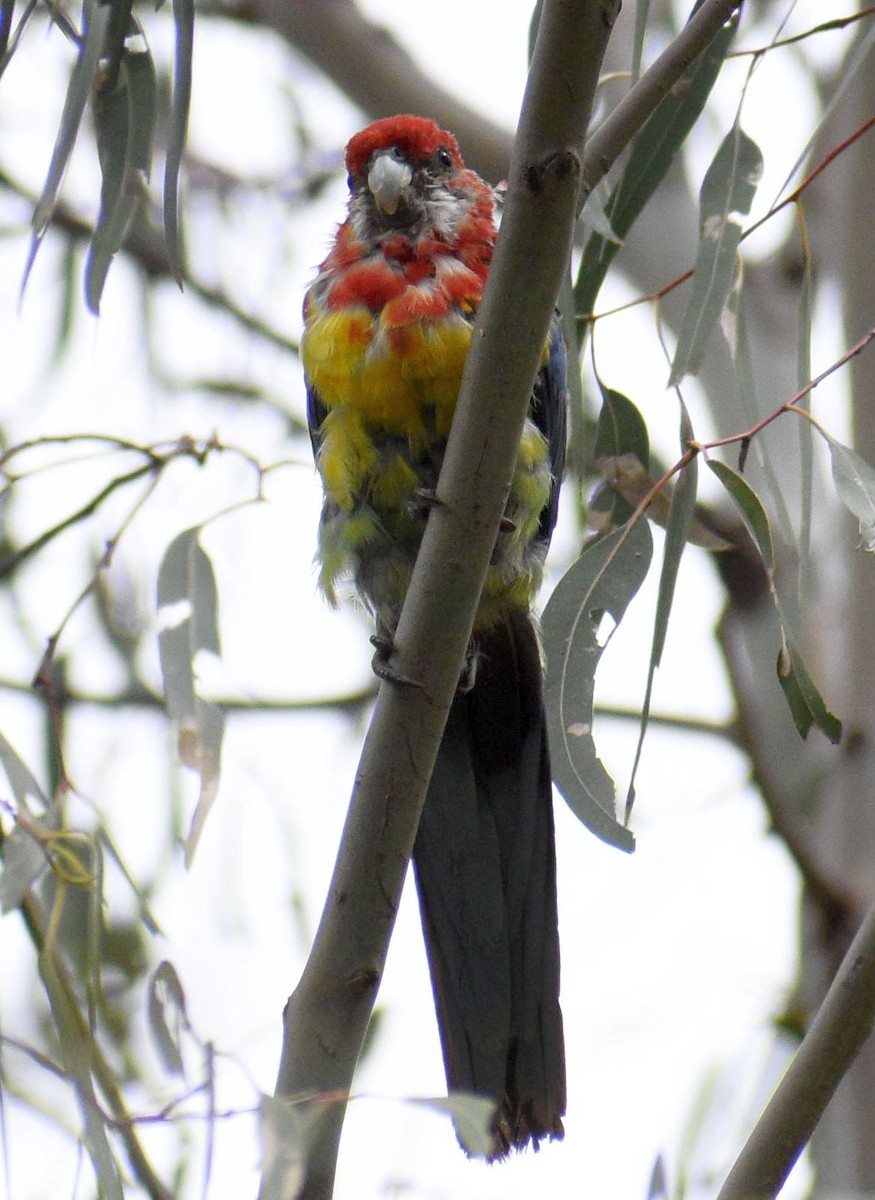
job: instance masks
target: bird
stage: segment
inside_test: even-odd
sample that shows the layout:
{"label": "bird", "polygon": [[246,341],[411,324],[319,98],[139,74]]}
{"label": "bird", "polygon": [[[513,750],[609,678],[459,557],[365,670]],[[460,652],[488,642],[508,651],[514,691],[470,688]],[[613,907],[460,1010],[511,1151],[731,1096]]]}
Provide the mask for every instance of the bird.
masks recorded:
{"label": "bird", "polygon": [[[566,447],[567,351],[557,318],[553,320],[534,383],[505,510],[474,622],[472,637],[430,782],[413,851],[413,865],[448,1089],[484,1095],[495,1104],[491,1158],[565,1134],[566,1074],[561,1006],[554,824],[540,647],[532,608],[554,526]],[[425,117],[400,115],[375,121],[349,139],[345,157],[349,190],[346,216],[305,295],[301,354],[307,391],[307,424],[323,489],[317,556],[320,588],[333,605],[347,584],[375,619],[375,671],[391,679],[387,658],[428,516],[435,503],[438,477],[496,237],[496,191],[464,164],[456,138]]]}

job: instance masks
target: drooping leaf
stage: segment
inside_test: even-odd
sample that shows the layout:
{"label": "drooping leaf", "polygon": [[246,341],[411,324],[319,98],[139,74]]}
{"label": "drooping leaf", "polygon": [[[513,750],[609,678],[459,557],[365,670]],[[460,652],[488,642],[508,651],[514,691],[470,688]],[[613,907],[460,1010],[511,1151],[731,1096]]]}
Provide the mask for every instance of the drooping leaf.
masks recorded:
{"label": "drooping leaf", "polygon": [[[758,394],[745,313],[743,297],[738,296],[735,316],[736,326],[735,363],[739,402],[746,421],[752,426],[762,416],[762,398]],[[780,478],[769,447],[768,439],[757,437],[750,443],[742,443],[738,471],[744,470],[743,463],[749,451],[753,454],[763,473],[769,491],[770,507],[782,536],[788,547],[797,548],[796,535],[781,485]]]}
{"label": "drooping leaf", "polygon": [[645,38],[650,8],[649,0],[638,0],[635,7],[635,23],[633,35],[632,55],[630,73],[630,77],[633,84],[637,81],[641,74]]}
{"label": "drooping leaf", "polygon": [[76,1095],[83,1122],[82,1138],[96,1176],[98,1193],[102,1200],[125,1200],[117,1163],[109,1142],[105,1120],[96,1096],[91,1075],[88,1027],[76,1004],[75,996],[60,972],[51,949],[45,947],[40,953],[38,961],[58,1036],[58,1045],[64,1067]]}
{"label": "drooping leaf", "polygon": [[[737,27],[736,14],[715,37],[656,108],[634,140],[625,166],[605,210],[615,238],[624,239],[667,172],[703,109],[725,58]],[[593,312],[597,296],[608,269],[619,247],[616,242],[596,233],[587,240],[575,285],[576,314],[585,316]],[[698,10],[702,0],[698,0],[691,12]]]}
{"label": "drooping leaf", "polygon": [[[663,555],[648,672],[637,747],[630,778],[625,808],[625,822],[628,823],[634,803],[636,776],[648,723],[655,672],[661,661],[680,563],[695,509],[698,478],[698,459],[694,457],[681,471],[671,498]],[[693,438],[693,432],[686,408],[681,400],[681,445],[684,449]]]}
{"label": "drooping leaf", "polygon": [[179,226],[179,177],[186,140],[191,97],[193,42],[195,9],[193,0],[173,0],[172,8],[175,33],[175,43],[173,89],[168,143],[165,162],[164,197],[163,209],[165,238],[171,272],[180,286],[183,278],[183,254]]}
{"label": "drooping leaf", "polygon": [[181,1049],[181,1033],[190,1029],[186,1006],[184,989],[175,968],[167,961],[162,961],[150,979],[147,992],[147,1013],[149,1025],[165,1069],[172,1074],[182,1076],[184,1072],[184,1064]]}
{"label": "drooping leaf", "polygon": [[199,543],[199,526],[179,534],[166,552],[159,571],[158,586],[159,619],[162,624],[159,634],[159,656],[168,711],[177,728],[179,756],[183,764],[197,771],[200,778],[200,793],[186,844],[186,864],[190,865],[200,835],[218,790],[224,720],[222,711],[196,694],[196,658],[201,651],[220,654],[217,606],[217,589],[211,561]]}
{"label": "drooping leaf", "polygon": [[[803,275],[799,293],[796,384],[798,389],[803,389],[812,377],[811,341],[813,318],[814,282],[807,236],[803,223],[802,250]],[[803,579],[809,571],[813,498],[813,427],[807,419],[797,422],[799,429],[801,515],[800,522],[800,559]],[[810,412],[811,396],[810,391],[797,403],[801,410]],[[804,222],[803,206],[796,206],[799,222]]]}
{"label": "drooping leaf", "polygon": [[647,1200],[669,1200],[669,1189],[664,1159],[660,1153],[656,1159],[652,1170],[647,1193]]}
{"label": "drooping leaf", "polygon": [[20,825],[16,824],[5,838],[2,845],[2,871],[0,875],[0,913],[6,914],[18,908],[27,892],[47,867],[48,861],[43,845]]}
{"label": "drooping leaf", "polygon": [[546,668],[545,692],[554,781],[574,814],[598,837],[630,853],[635,847],[631,832],[615,819],[615,786],[596,753],[593,735],[593,704],[595,672],[604,647],[598,640],[603,618],[610,617],[616,628],[646,575],[652,555],[652,538],[646,522],[640,521],[633,526],[626,526],[590,545],[560,581],[549,600],[542,618]]}
{"label": "drooping leaf", "polygon": [[737,252],[743,230],[740,218],[748,214],[763,170],[763,158],[758,146],[736,123],[722,143],[705,176],[700,194],[700,236],[691,295],[683,319],[668,384],[673,387],[688,373],[695,373],[698,369],[714,327],[722,317],[736,281],[739,267]]}
{"label": "drooping leaf", "polygon": [[144,199],[151,166],[152,139],[155,123],[157,86],[155,68],[149,51],[135,52],[125,48],[122,52],[119,72],[114,86],[107,91],[98,91],[94,106],[97,141],[102,175],[101,204],[97,224],[90,244],[86,266],[86,297],[89,309],[98,315],[103,288],[112,259],[122,245],[132,221]]}
{"label": "drooping leaf", "polygon": [[707,462],[709,468],[726,488],[740,510],[747,526],[757,545],[766,570],[770,575],[774,568],[774,555],[771,531],[767,515],[763,506],[758,497],[745,478],[727,465],[717,460],[712,459]]}
{"label": "drooping leaf", "polygon": [[0,0],[0,76],[11,58],[11,54],[7,55],[14,11],[14,0]]}
{"label": "drooping leaf", "polygon": [[633,402],[620,393],[602,386],[602,404],[599,414],[593,451],[593,458],[608,486],[599,487],[591,498],[587,518],[592,527],[603,532],[609,532],[625,523],[630,517],[637,502],[620,486],[614,486],[621,474],[625,480],[631,475],[648,478],[647,471],[650,455],[649,438],[645,422]]}
{"label": "drooping leaf", "polygon": [[744,478],[725,464],[712,460],[707,464],[734,500],[760,552],[781,629],[781,642],[777,663],[778,678],[800,736],[805,737],[815,724],[830,741],[837,742],[841,735],[841,723],[828,708],[807,670],[792,634],[793,624],[782,601],[775,579],[775,559],[771,532],[767,515],[759,498]]}
{"label": "drooping leaf", "polygon": [[644,468],[648,468],[650,460],[649,437],[646,424],[635,404],[624,395],[614,390],[602,387],[602,404],[598,418],[593,456],[596,461],[603,458],[619,457],[626,454],[633,454]]}
{"label": "drooping leaf", "polygon": [[48,801],[32,773],[4,735],[0,732],[0,760],[17,803],[25,812],[29,812],[28,798],[40,801],[44,806],[48,806]]}
{"label": "drooping leaf", "polygon": [[476,1157],[487,1158],[494,1149],[494,1121],[496,1106],[494,1102],[482,1096],[464,1092],[453,1092],[445,1097],[409,1098],[406,1103],[426,1108],[451,1117],[458,1138],[467,1153]]}
{"label": "drooping leaf", "polygon": [[98,73],[106,31],[111,21],[112,5],[100,4],[95,0],[85,0],[84,11],[85,22],[77,60],[71,73],[60,123],[45,183],[32,218],[32,238],[22,282],[22,292],[25,287],[38,249],[53,214],[58,194],[78,133],[84,112]]}
{"label": "drooping leaf", "polygon": [[813,725],[820,729],[833,744],[840,742],[842,729],[841,722],[828,708],[813,682],[797,649],[785,636],[778,657],[777,669],[778,677],[800,735],[805,738]]}
{"label": "drooping leaf", "polygon": [[839,497],[845,505],[859,520],[860,548],[871,552],[875,550],[875,469],[854,451],[830,437],[828,441],[833,476]]}

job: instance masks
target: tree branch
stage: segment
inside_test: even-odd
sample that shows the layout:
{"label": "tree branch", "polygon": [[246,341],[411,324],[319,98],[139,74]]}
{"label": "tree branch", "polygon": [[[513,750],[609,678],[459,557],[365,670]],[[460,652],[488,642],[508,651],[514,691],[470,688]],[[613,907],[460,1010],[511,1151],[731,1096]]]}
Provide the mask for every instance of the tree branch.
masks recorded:
{"label": "tree branch", "polygon": [[[504,504],[533,380],[567,262],[580,195],[585,130],[616,5],[610,0],[545,1],[511,167],[502,226],[467,365],[438,488],[441,504],[432,511],[395,639],[392,665],[398,675],[424,681],[417,689],[383,683],[365,745],[331,884],[311,955],[284,1014],[284,1041],[276,1089],[278,1096],[332,1095],[336,1101],[322,1113],[302,1194],[305,1200],[326,1200],[331,1196],[345,1103],[382,972],[425,793],[455,689]],[[692,34],[686,31],[672,70],[683,71],[683,57],[694,58],[739,1],[707,0]],[[648,115],[643,105],[634,111],[640,124]],[[598,163],[606,170],[611,165],[603,154]],[[526,280],[523,303],[519,280]]]}
{"label": "tree branch", "polygon": [[869,1037],[875,1024],[875,905],[861,925],[808,1032],[720,1190],[717,1200],[770,1200],[777,1195],[791,1169],[809,1139],[840,1082]]}
{"label": "tree branch", "polygon": [[[545,1],[511,169],[503,224],[475,333],[438,488],[441,504],[432,511],[396,637],[392,664],[401,675],[424,681],[420,688],[381,685],[323,914],[303,977],[286,1006],[283,1050],[277,1084],[278,1095],[348,1093],[380,980],[429,778],[458,680],[475,613],[506,498],[530,394],[559,287],[565,272],[577,207],[584,138],[600,66],[616,7],[608,0]],[[340,1100],[326,1112],[314,1144],[302,1195],[307,1200],[324,1200],[331,1195],[344,1106]],[[522,304],[520,279],[527,280]]]}

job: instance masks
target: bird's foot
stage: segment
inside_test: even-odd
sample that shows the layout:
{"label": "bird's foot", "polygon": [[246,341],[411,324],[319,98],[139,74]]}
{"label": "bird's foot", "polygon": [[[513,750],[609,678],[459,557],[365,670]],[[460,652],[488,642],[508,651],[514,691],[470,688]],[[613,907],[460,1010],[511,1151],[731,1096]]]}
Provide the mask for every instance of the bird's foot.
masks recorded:
{"label": "bird's foot", "polygon": [[389,662],[394,649],[394,642],[390,636],[380,633],[375,633],[369,639],[375,650],[371,663],[374,674],[380,679],[400,686],[411,687],[423,687],[422,682],[395,670]]}
{"label": "bird's foot", "polygon": [[444,503],[432,488],[420,487],[413,490],[413,497],[407,507],[412,516],[427,516],[432,509],[445,507]]}

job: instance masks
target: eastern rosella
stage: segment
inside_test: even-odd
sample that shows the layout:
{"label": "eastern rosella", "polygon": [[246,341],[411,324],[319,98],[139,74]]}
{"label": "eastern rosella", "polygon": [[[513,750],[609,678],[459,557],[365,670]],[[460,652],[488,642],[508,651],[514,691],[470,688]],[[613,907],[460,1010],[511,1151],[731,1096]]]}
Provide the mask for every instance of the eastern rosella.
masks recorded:
{"label": "eastern rosella", "polygon": [[[565,453],[566,372],[563,336],[554,324],[536,378],[505,512],[476,619],[469,660],[451,710],[425,804],[413,857],[448,1087],[486,1095],[497,1102],[494,1154],[564,1132],[565,1070],[561,1014],[552,797],[538,639],[530,612],[554,524]],[[456,140],[432,122],[411,115],[378,120],[352,138],[345,153],[350,192],[347,217],[306,296],[302,356],[307,382],[309,427],[324,491],[318,554],[321,587],[332,603],[345,576],[376,618],[378,646],[391,639],[406,592],[438,476],[496,234],[493,191],[462,162]]]}

